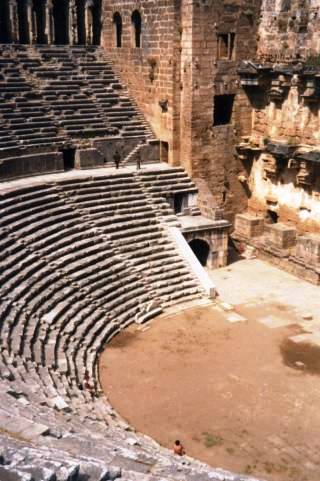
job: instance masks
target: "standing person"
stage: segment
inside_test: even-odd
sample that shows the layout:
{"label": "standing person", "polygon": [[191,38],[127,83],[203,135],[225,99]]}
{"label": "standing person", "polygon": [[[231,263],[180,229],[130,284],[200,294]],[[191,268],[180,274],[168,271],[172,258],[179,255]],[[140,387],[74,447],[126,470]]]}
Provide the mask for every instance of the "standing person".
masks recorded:
{"label": "standing person", "polygon": [[141,156],[140,151],[137,152],[136,161],[136,166],[137,170],[140,170],[141,168]]}
{"label": "standing person", "polygon": [[185,450],[183,446],[179,440],[176,440],[174,444],[173,449],[174,454],[181,456],[185,455]]}
{"label": "standing person", "polygon": [[113,157],[115,162],[116,168],[117,169],[119,168],[120,160],[121,162],[121,157],[119,152],[116,148],[116,150]]}
{"label": "standing person", "polygon": [[88,390],[92,396],[94,393],[94,385],[90,382],[90,378],[88,370],[85,370],[84,376],[84,380],[83,385],[84,389]]}

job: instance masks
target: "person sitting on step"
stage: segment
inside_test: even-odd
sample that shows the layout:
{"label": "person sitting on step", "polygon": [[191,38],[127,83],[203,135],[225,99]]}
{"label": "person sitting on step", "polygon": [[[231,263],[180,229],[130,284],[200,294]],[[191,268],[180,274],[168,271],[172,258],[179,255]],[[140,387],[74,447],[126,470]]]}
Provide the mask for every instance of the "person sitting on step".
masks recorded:
{"label": "person sitting on step", "polygon": [[174,454],[181,456],[185,455],[185,450],[183,446],[179,440],[176,440],[174,444],[173,449]]}

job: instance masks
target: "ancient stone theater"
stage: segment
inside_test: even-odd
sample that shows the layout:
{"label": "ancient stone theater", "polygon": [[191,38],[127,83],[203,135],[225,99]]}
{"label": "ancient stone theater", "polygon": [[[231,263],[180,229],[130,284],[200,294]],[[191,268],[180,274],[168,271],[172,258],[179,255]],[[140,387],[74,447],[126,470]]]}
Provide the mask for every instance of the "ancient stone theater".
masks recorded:
{"label": "ancient stone theater", "polygon": [[0,386],[0,481],[97,481],[121,479],[125,481],[229,481],[256,480],[249,475],[235,474],[171,452],[146,435],[138,433],[115,410],[101,390],[98,361],[108,342],[130,324],[141,324],[186,303],[213,302],[217,291],[207,271],[227,266],[230,255],[254,252],[255,256],[316,285],[320,282],[320,0],[0,0]]}

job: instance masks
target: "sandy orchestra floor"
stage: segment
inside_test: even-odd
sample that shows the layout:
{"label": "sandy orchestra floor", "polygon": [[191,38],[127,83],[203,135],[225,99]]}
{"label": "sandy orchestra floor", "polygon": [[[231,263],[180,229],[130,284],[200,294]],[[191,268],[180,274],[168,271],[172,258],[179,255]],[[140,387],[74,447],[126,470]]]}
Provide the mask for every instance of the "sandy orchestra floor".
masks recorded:
{"label": "sandy orchestra floor", "polygon": [[[247,298],[243,305],[237,304],[235,312],[244,318],[241,322],[229,322],[230,313],[221,308],[221,304],[194,307],[173,315],[163,315],[148,326],[133,326],[113,339],[100,359],[100,374],[103,388],[116,410],[139,431],[150,435],[166,447],[171,447],[175,439],[181,438],[189,455],[196,457],[212,465],[274,481],[320,481],[320,409],[319,351],[312,352],[313,362],[302,369],[296,367],[291,361],[298,359],[287,341],[288,337],[301,333],[303,326],[297,324],[298,314],[292,306],[282,304],[276,299],[268,304]],[[283,319],[283,325],[274,329],[259,320],[265,319],[266,313],[273,318]]]}

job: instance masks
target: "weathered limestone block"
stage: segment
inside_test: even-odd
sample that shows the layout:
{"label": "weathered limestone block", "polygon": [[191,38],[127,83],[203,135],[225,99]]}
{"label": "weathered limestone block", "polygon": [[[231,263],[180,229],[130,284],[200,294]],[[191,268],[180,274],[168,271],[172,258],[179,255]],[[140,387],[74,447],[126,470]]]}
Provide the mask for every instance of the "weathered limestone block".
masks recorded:
{"label": "weathered limestone block", "polygon": [[79,169],[94,168],[99,167],[103,167],[104,163],[104,158],[102,154],[98,150],[94,148],[87,149],[80,149],[76,151],[75,156],[75,167]]}
{"label": "weathered limestone block", "polygon": [[320,235],[311,234],[309,235],[301,236],[297,239],[296,256],[304,260],[308,264],[313,264],[320,265]]}
{"label": "weathered limestone block", "polygon": [[281,223],[276,223],[278,224],[273,224],[268,226],[267,233],[267,237],[271,245],[278,248],[283,249],[288,249],[292,247],[296,244],[297,230],[293,227],[291,227]]}
{"label": "weathered limestone block", "polygon": [[263,235],[264,227],[264,221],[263,217],[259,217],[246,213],[242,214],[237,214],[235,220],[235,232],[242,237],[249,239]]}

